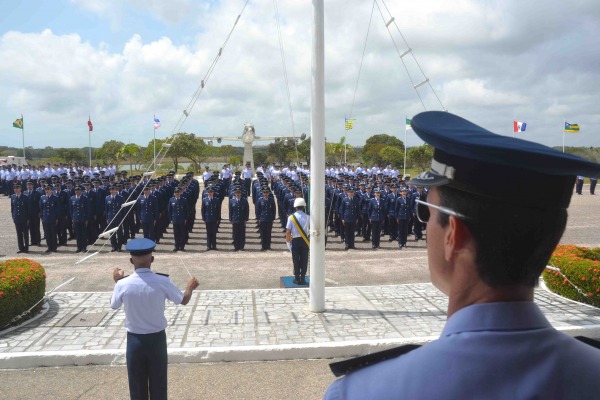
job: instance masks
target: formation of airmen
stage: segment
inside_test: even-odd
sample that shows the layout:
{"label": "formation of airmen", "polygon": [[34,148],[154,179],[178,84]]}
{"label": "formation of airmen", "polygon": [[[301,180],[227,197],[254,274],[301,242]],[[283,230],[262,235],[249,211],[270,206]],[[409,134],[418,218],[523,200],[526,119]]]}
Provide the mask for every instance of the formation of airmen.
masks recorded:
{"label": "formation of airmen", "polygon": [[[0,191],[11,198],[11,210],[17,233],[19,253],[28,252],[30,245],[41,246],[43,232],[48,252],[55,252],[69,240],[76,240],[77,252],[87,252],[87,247],[95,243],[102,232],[115,229],[110,236],[111,250],[119,252],[127,241],[139,234],[159,244],[171,223],[174,237],[174,251],[184,251],[194,227],[198,199],[202,222],[206,228],[206,251],[217,250],[217,235],[220,229],[222,201],[228,197],[228,214],[232,229],[232,243],[235,251],[245,250],[247,229],[250,219],[250,200],[254,206],[253,222],[260,233],[261,251],[271,250],[272,234],[276,219],[284,233],[287,219],[294,211],[294,200],[301,197],[310,205],[309,169],[304,166],[259,166],[254,173],[248,162],[241,171],[235,171],[226,163],[221,171],[210,171],[208,165],[202,176],[204,187],[201,193],[199,181],[190,172],[177,181],[174,171],[152,180],[141,176],[127,177],[127,171],[117,171],[112,165],[106,168],[59,164],[42,167],[1,167]],[[357,234],[365,242],[370,242],[373,249],[380,248],[381,236],[387,235],[390,241],[397,241],[400,249],[406,246],[409,234],[417,240],[422,239],[425,226],[416,217],[416,200],[427,195],[422,189],[407,185],[395,168],[364,167],[360,164],[356,167],[345,165],[327,166],[325,208],[329,230],[344,243],[346,249],[354,249]]]}

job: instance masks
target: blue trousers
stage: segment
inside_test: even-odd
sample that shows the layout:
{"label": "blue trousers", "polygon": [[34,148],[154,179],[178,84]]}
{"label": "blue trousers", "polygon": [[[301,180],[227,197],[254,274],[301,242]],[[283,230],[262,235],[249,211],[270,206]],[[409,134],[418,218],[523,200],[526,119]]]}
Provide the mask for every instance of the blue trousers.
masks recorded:
{"label": "blue trousers", "polygon": [[127,346],[126,355],[130,396],[131,399],[148,400],[150,395],[151,400],[167,399],[167,372],[168,362],[166,338],[166,334],[164,330],[159,332],[150,334],[136,334],[127,332]]}
{"label": "blue trousers", "polygon": [[292,239],[292,255],[294,271],[294,275],[296,279],[300,278],[304,278],[307,272],[308,263],[309,259],[309,248],[304,240],[300,237]]}

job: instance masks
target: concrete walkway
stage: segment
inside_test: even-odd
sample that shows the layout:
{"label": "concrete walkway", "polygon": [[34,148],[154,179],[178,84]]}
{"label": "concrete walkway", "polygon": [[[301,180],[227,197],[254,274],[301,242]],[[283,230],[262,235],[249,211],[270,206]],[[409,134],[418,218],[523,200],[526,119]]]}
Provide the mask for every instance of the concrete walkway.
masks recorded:
{"label": "concrete walkway", "polygon": [[[250,361],[349,357],[364,354],[407,343],[424,343],[439,336],[445,321],[447,298],[429,283],[382,286],[335,287],[326,288],[326,312],[317,314],[308,311],[309,289],[274,289],[198,291],[187,306],[167,305],[166,314],[169,325],[167,332],[170,363],[193,362]],[[0,369],[93,364],[106,365],[125,364],[125,334],[123,310],[114,311],[109,307],[110,292],[59,292],[54,295],[41,316],[18,327],[0,333]],[[600,338],[600,309],[563,299],[543,289],[537,289],[535,300],[553,325],[569,334]]]}

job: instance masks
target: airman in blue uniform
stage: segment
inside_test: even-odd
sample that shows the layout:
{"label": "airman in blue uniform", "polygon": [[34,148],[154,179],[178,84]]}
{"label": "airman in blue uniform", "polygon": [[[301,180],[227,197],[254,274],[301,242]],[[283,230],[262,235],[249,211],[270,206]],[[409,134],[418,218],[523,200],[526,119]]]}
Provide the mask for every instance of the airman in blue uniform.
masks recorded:
{"label": "airman in blue uniform", "polygon": [[262,188],[262,197],[258,200],[256,205],[259,224],[259,228],[261,244],[261,250],[271,250],[271,238],[273,223],[276,216],[276,207],[274,199],[270,195],[270,189],[266,186]]}
{"label": "airman in blue uniform", "polygon": [[170,221],[173,225],[174,238],[175,244],[173,251],[185,251],[185,245],[187,242],[186,220],[189,214],[188,203],[186,199],[181,197],[181,188],[174,188],[174,196],[169,200],[168,207],[168,216]]}
{"label": "airman in blue uniform", "polygon": [[220,218],[219,213],[219,208],[218,199],[214,195],[214,190],[212,187],[208,187],[206,197],[202,199],[201,214],[206,227],[207,237],[207,251],[213,250],[217,250],[217,225]]}
{"label": "airman in blue uniform", "polygon": [[354,195],[355,189],[352,185],[348,189],[348,195],[341,200],[340,212],[342,223],[344,227],[345,249],[355,249],[355,231],[360,211],[359,206],[360,199]]}
{"label": "airman in blue uniform", "polygon": [[396,200],[396,206],[395,210],[398,227],[398,234],[399,248],[401,249],[406,246],[408,234],[408,229],[411,212],[410,200],[407,196],[407,188],[402,186],[401,190],[401,194]]}
{"label": "airman in blue uniform", "polygon": [[137,202],[138,210],[144,238],[154,240],[155,234],[155,225],[159,215],[158,203],[156,198],[150,192],[150,184],[143,189],[143,194],[138,198]]}
{"label": "airman in blue uniform", "polygon": [[30,244],[39,246],[41,244],[40,223],[40,211],[39,202],[41,195],[38,191],[34,189],[34,182],[30,180],[31,181],[27,181],[27,189],[24,193],[27,197],[28,201],[28,205],[30,216],[29,232],[30,238]]}
{"label": "airman in blue uniform", "polygon": [[375,197],[368,201],[368,218],[371,224],[372,232],[372,248],[375,249],[380,248],[380,240],[381,232],[385,214],[385,204],[381,198],[381,193],[379,188],[375,188],[374,193]]}
{"label": "airman in blue uniform", "polygon": [[11,212],[13,221],[15,225],[17,234],[18,249],[17,253],[28,253],[29,243],[28,226],[30,219],[28,203],[27,197],[21,193],[21,185],[18,183],[13,183],[12,188],[15,192],[11,196]]}
{"label": "airman in blue uniform", "polygon": [[46,186],[44,195],[40,197],[38,206],[41,211],[41,217],[47,248],[46,253],[57,251],[58,243],[58,232],[57,232],[59,216],[61,213],[61,205],[57,196],[53,195],[51,186]]}
{"label": "airman in blue uniform", "polygon": [[232,236],[234,248],[235,251],[244,250],[245,242],[246,224],[249,218],[249,205],[246,198],[242,197],[241,188],[235,188],[235,196],[229,200],[229,219],[232,224]]}
{"label": "airman in blue uniform", "polygon": [[115,185],[111,185],[109,188],[110,194],[105,197],[104,202],[104,210],[103,214],[106,219],[105,225],[107,231],[116,227],[117,229],[111,236],[111,252],[117,251],[120,252],[125,241],[122,221],[125,215],[126,210],[121,208],[124,203],[124,200],[122,196],[117,193],[117,189]]}
{"label": "airman in blue uniform", "polygon": [[89,221],[90,210],[89,205],[88,198],[82,194],[82,187],[78,185],[75,189],[75,195],[72,196],[69,201],[69,214],[71,218],[74,232],[77,244],[77,253],[87,251],[87,238],[86,227]]}

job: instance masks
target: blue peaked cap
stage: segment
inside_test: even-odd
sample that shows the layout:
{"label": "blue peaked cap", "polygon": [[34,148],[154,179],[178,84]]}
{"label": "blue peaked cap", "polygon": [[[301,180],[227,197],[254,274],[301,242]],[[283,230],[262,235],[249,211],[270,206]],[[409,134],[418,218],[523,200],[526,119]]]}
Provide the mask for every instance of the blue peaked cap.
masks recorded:
{"label": "blue peaked cap", "polygon": [[131,255],[142,255],[146,254],[151,253],[156,246],[155,242],[149,239],[145,238],[137,238],[135,239],[131,239],[126,245],[126,251],[130,252]]}
{"label": "blue peaked cap", "polygon": [[518,205],[539,208],[566,209],[569,205],[577,175],[592,176],[600,176],[600,165],[537,143],[493,133],[467,120],[447,112],[433,111],[418,114],[411,121],[412,128],[421,139],[435,148],[431,169],[411,179],[410,183],[420,186],[436,186],[447,185],[456,189],[476,195]]}

